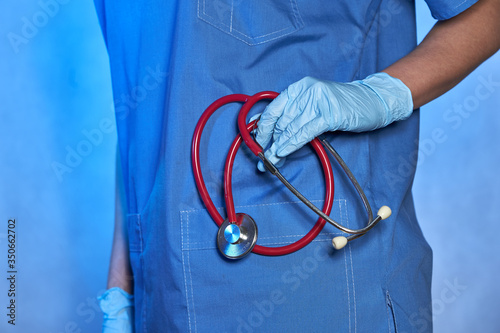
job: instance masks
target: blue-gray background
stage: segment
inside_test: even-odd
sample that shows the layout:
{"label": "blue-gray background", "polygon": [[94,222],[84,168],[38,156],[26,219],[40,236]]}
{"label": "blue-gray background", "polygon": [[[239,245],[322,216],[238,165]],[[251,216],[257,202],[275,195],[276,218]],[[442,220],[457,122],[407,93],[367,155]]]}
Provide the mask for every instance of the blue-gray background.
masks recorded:
{"label": "blue-gray background", "polygon": [[[22,1],[7,0],[0,5],[0,332],[98,332],[102,320],[95,298],[105,288],[113,228],[116,131],[102,125],[113,120],[113,101],[107,56],[92,2],[62,0]],[[500,332],[498,315],[500,286],[496,281],[500,270],[500,245],[496,240],[500,227],[496,218],[500,192],[500,179],[496,174],[500,160],[499,141],[500,57],[497,53],[453,90],[422,109],[421,144],[414,192],[418,216],[425,234],[434,251],[433,304],[435,332]],[[16,326],[7,325],[7,221],[15,217],[17,237]],[[422,0],[417,3],[420,40],[434,23]],[[73,151],[83,152],[79,158],[66,159]],[[429,309],[423,309],[416,319],[424,319]]]}

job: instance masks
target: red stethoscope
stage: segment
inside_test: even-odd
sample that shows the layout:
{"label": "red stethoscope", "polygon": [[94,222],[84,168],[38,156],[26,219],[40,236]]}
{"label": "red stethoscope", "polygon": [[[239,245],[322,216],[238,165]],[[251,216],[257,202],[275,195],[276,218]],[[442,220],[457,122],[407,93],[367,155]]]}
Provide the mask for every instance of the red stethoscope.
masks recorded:
{"label": "red stethoscope", "polygon": [[[217,235],[217,242],[220,252],[226,257],[232,259],[241,258],[250,252],[270,256],[278,256],[292,253],[308,245],[322,230],[327,221],[350,236],[338,236],[332,239],[332,243],[335,249],[341,249],[350,241],[363,235],[372,228],[380,221],[387,218],[391,215],[390,207],[382,206],[374,220],[371,208],[365,195],[355,178],[345,163],[325,138],[315,138],[310,143],[318,156],[324,172],[326,190],[324,203],[322,211],[314,205],[287,181],[279,171],[264,155],[262,147],[253,140],[251,133],[257,126],[258,119],[247,124],[246,119],[249,112],[256,102],[266,99],[271,100],[277,97],[278,93],[270,91],[264,91],[251,96],[240,94],[228,95],[218,99],[207,108],[198,121],[193,137],[192,146],[192,161],[195,180],[201,197],[209,213],[219,228]],[[272,247],[257,245],[258,231],[256,223],[249,215],[235,212],[232,190],[232,170],[236,154],[243,140],[253,153],[263,161],[265,168],[278,178],[290,191],[319,216],[317,222],[307,234],[297,241],[286,246]],[[216,208],[206,188],[201,169],[199,152],[202,133],[207,122],[214,112],[224,105],[235,102],[243,103],[238,116],[238,126],[240,134],[233,141],[226,159],[224,174],[224,188],[227,219],[223,218]],[[324,147],[330,152],[348,176],[362,200],[368,215],[368,223],[363,229],[350,229],[341,225],[329,217],[333,205],[334,187],[334,178],[331,164]]]}

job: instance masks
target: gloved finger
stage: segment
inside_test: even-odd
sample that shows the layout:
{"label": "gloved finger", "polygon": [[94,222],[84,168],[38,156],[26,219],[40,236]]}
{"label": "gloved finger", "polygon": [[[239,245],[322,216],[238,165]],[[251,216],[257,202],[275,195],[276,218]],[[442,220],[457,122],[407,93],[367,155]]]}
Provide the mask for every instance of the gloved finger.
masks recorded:
{"label": "gloved finger", "polygon": [[[268,152],[268,156],[274,156],[270,158],[274,161],[273,163],[275,166],[279,168],[280,167],[284,164],[285,160],[286,159],[277,159],[276,154],[274,153]],[[266,169],[262,161],[259,161],[257,165],[258,170],[265,173]],[[251,117],[250,122],[251,122],[256,119],[261,118],[259,117],[263,114],[261,113],[259,113]],[[277,134],[276,133],[276,130],[275,130],[273,135]],[[255,132],[257,131],[255,130],[254,130]]]}
{"label": "gloved finger", "polygon": [[277,121],[274,130],[273,137],[273,141],[275,141],[279,138],[289,125],[293,121],[302,114],[302,110],[305,110],[297,105],[296,99],[291,100],[290,96],[284,108],[283,112],[281,116]]}
{"label": "gloved finger", "polygon": [[[300,105],[295,100],[287,104],[283,115],[277,122],[275,130],[275,134],[273,137],[274,141],[271,147],[276,154],[282,147],[292,136],[296,135],[299,130],[313,118],[317,117],[313,109],[313,106],[302,103]],[[302,100],[299,95],[298,101]]]}
{"label": "gloved finger", "polygon": [[311,119],[321,113],[317,108],[325,103],[323,88],[321,81],[310,77],[306,77],[301,80],[291,85],[287,88],[288,100],[283,111],[283,113],[276,123],[275,132],[280,133],[273,136],[275,142],[278,139],[279,135],[287,129],[290,124],[296,120],[303,123],[307,123]]}
{"label": "gloved finger", "polygon": [[322,116],[318,116],[311,118],[304,114],[303,116],[299,117],[291,123],[289,125],[279,138],[275,141],[271,147],[276,153],[277,157],[280,158],[284,157],[292,153],[311,141],[316,137],[329,129],[329,125]]}
{"label": "gloved finger", "polygon": [[[264,154],[266,158],[278,168],[282,167],[284,164],[286,159],[284,158],[279,158],[276,154],[276,149],[271,146]],[[259,171],[263,172],[267,171],[266,170],[262,161],[259,161],[257,167]]]}
{"label": "gloved finger", "polygon": [[256,141],[262,146],[260,147],[266,148],[270,142],[275,129],[275,125],[277,121],[282,115],[283,111],[288,99],[287,96],[287,91],[285,90],[268,105],[262,114],[259,121],[257,131],[256,137]]}
{"label": "gloved finger", "polygon": [[[276,160],[276,157],[275,157],[272,159],[276,162],[272,163],[277,167],[279,168],[280,167],[284,164],[285,160],[286,159],[282,159]],[[266,171],[266,168],[264,166],[263,162],[259,160],[257,167],[259,171],[264,172]],[[249,122],[251,122],[257,119],[259,119],[262,114],[263,113],[259,113],[251,117]],[[269,156],[270,154],[276,156],[275,154],[276,153],[268,153]],[[257,129],[253,130],[256,131],[256,130]]]}

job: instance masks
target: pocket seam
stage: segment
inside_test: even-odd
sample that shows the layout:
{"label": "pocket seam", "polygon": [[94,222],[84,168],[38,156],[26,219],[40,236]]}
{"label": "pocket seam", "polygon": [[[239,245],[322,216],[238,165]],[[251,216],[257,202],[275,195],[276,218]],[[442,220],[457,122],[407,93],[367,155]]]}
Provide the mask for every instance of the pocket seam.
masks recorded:
{"label": "pocket seam", "polygon": [[391,327],[391,318],[394,329],[394,333],[398,332],[397,326],[397,322],[395,313],[391,297],[390,296],[388,289],[386,292],[386,307],[388,322],[389,333],[391,333],[392,332]]}
{"label": "pocket seam", "polygon": [[[204,22],[223,32],[244,43],[250,46],[260,45],[280,38],[284,37],[297,31],[304,27],[304,23],[300,15],[296,1],[297,0],[290,0],[291,11],[293,15],[294,19],[293,23],[290,27],[286,27],[282,29],[272,32],[254,37],[248,35],[232,27],[221,21],[216,20],[215,18],[207,14],[206,14],[204,10],[200,10],[200,7],[205,6],[206,0],[198,0],[197,13],[197,17]],[[274,35],[286,30],[292,30],[288,32],[283,33],[278,36],[268,39],[261,41],[257,41],[258,39],[269,36]],[[248,41],[234,34],[233,31],[247,38]],[[212,18],[215,21],[213,22],[204,17]],[[229,31],[222,29],[221,26],[229,29]],[[295,24],[296,26],[292,25]]]}
{"label": "pocket seam", "polygon": [[[188,322],[189,332],[192,332],[190,307],[189,303],[188,280],[187,282],[188,277],[186,273],[185,253],[187,252],[187,261],[189,277],[189,283],[191,287],[191,298],[193,310],[194,331],[197,332],[196,314],[195,310],[194,297],[192,277],[191,270],[190,258],[189,257],[190,251],[185,251],[184,246],[184,215],[181,211],[181,254],[183,270],[185,288],[186,302]],[[189,213],[186,213],[186,229],[189,230]],[[189,246],[189,232],[186,232],[187,244]]]}
{"label": "pocket seam", "polygon": [[[189,210],[185,210],[179,211],[181,218],[181,233],[186,232],[187,236],[185,240],[183,235],[182,237],[181,244],[181,250],[185,251],[208,250],[217,248],[215,242],[211,241],[207,241],[199,242],[201,241],[189,242],[189,217],[191,213],[205,211],[205,209],[191,209]],[[279,242],[283,239],[295,237],[303,237],[306,233],[302,234],[286,235],[259,237],[259,240],[276,240],[273,242],[264,243],[259,245],[267,246],[272,245],[289,244],[289,241]],[[239,208],[260,207],[281,205],[290,204],[301,204],[303,201],[286,201],[285,202],[265,203],[261,204],[243,205],[237,207]],[[342,235],[342,232],[338,231],[333,233],[322,233],[315,239],[311,242],[320,242],[331,241],[331,238],[318,238],[322,236],[333,236]],[[346,216],[347,214],[347,201],[344,199],[335,199],[334,202],[338,202],[340,214],[342,218],[342,210],[346,210]],[[324,200],[311,200],[312,203],[322,203]],[[215,207],[219,212],[224,211],[224,207]],[[184,230],[184,222],[187,222],[186,226],[186,230]],[[214,227],[218,227],[217,226],[214,222]],[[197,247],[192,247],[194,245]],[[347,225],[348,227],[348,220]]]}
{"label": "pocket seam", "polygon": [[[347,262],[347,249],[349,249],[350,266],[351,272],[352,285],[353,301],[354,323],[354,332],[357,332],[357,311],[356,296],[356,292],[354,276],[354,267],[352,255],[351,244],[348,244],[344,251],[346,270],[346,276],[348,297],[350,300],[349,287],[349,282]],[[343,199],[344,203],[345,219],[347,227],[350,228],[349,221],[347,206],[347,199]],[[351,304],[349,299],[349,330],[351,327],[351,310],[350,308]],[[342,213],[342,207],[339,200],[340,216],[342,221],[344,219]]]}

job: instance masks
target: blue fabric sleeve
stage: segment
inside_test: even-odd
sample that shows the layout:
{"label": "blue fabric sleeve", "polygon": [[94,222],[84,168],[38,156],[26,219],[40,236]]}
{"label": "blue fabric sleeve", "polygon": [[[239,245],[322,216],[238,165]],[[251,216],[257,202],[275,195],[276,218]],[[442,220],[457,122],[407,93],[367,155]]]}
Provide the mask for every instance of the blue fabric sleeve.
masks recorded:
{"label": "blue fabric sleeve", "polygon": [[425,0],[431,11],[433,17],[438,20],[446,20],[455,16],[459,14],[467,9],[479,0]]}

